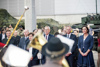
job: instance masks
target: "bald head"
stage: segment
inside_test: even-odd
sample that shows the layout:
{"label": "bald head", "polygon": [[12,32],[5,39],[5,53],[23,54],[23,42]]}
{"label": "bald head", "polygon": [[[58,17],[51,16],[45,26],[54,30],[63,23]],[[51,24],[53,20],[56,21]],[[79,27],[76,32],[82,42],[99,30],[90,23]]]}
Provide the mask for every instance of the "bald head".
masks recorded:
{"label": "bald head", "polygon": [[29,33],[29,30],[24,30],[24,36],[27,37]]}

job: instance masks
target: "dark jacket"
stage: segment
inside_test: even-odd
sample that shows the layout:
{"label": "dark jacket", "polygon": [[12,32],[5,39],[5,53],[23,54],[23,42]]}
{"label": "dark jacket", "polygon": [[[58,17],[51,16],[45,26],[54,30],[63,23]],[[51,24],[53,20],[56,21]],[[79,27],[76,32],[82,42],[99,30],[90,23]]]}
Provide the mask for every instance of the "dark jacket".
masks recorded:
{"label": "dark jacket", "polygon": [[[49,34],[48,38],[48,42],[52,37],[55,37],[51,34]],[[45,37],[45,34],[44,35]]]}
{"label": "dark jacket", "polygon": [[[73,53],[69,56],[67,57],[66,55],[65,57],[68,62],[70,67],[77,67],[77,64],[75,60],[73,59],[78,55],[75,55],[75,53],[77,49],[77,40],[76,35],[72,34],[70,35],[70,39],[74,40],[74,44],[71,50],[71,53]],[[67,36],[65,35],[64,35],[65,37]],[[74,63],[74,61],[75,61],[75,62]]]}
{"label": "dark jacket", "polygon": [[39,65],[40,64],[40,60],[38,59],[37,55],[39,51],[39,50],[32,48],[32,51],[33,59],[29,62],[28,67],[31,67],[35,65]]}
{"label": "dark jacket", "polygon": [[22,37],[18,36],[15,37],[13,36],[15,40],[15,45],[18,46],[19,45],[20,39]]}
{"label": "dark jacket", "polygon": [[[15,39],[12,37],[9,42],[8,45],[8,47],[10,43],[11,44],[15,45]],[[7,40],[8,42],[7,36],[6,38],[2,40],[2,43],[6,44]]]}
{"label": "dark jacket", "polygon": [[[45,64],[46,60],[46,59],[45,55],[42,55],[42,59],[41,60],[42,64]],[[49,34],[48,38],[48,42],[52,37],[55,37],[51,34]],[[45,37],[45,34],[44,35]]]}
{"label": "dark jacket", "polygon": [[[0,42],[2,42],[2,32],[0,35]],[[5,33],[5,39],[7,37]]]}
{"label": "dark jacket", "polygon": [[[71,51],[72,53],[72,55],[75,51],[77,47],[77,39],[75,35],[73,34],[71,34],[70,37],[70,39],[74,40],[74,44]],[[65,37],[67,36],[65,35],[64,35]]]}

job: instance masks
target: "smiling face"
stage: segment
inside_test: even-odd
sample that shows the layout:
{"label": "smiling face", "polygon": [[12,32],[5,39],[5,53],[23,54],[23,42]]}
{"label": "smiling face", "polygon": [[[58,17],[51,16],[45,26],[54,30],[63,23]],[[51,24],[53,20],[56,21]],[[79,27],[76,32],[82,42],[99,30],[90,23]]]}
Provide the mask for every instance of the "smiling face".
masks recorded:
{"label": "smiling face", "polygon": [[24,36],[27,37],[29,33],[29,31],[28,30],[24,30]]}
{"label": "smiling face", "polygon": [[7,31],[6,34],[7,37],[9,38],[11,34],[11,31]]}
{"label": "smiling face", "polygon": [[74,34],[77,36],[78,35],[78,31],[76,30],[74,30]]}
{"label": "smiling face", "polygon": [[44,30],[45,35],[48,35],[50,33],[50,29],[47,25]]}
{"label": "smiling face", "polygon": [[69,34],[70,34],[72,29],[71,28],[69,25],[66,29],[66,33]]}
{"label": "smiling face", "polygon": [[88,32],[88,31],[87,27],[83,27],[82,30],[83,34],[87,34]]}
{"label": "smiling face", "polygon": [[31,33],[29,36],[29,40],[32,40],[33,36]]}

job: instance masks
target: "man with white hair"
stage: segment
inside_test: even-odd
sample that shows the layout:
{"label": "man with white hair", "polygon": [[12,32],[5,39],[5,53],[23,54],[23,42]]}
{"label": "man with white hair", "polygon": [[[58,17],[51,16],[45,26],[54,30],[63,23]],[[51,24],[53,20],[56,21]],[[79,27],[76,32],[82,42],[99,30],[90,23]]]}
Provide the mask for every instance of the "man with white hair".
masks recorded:
{"label": "man with white hair", "polygon": [[45,37],[48,42],[53,36],[54,35],[50,34],[50,27],[49,26],[45,26],[44,29],[44,37]]}
{"label": "man with white hair", "polygon": [[[52,37],[55,37],[51,34],[50,33],[50,27],[49,26],[45,26],[44,29],[44,36],[48,42]],[[43,64],[45,64],[46,60],[46,59],[45,55],[42,55],[41,62]]]}
{"label": "man with white hair", "polygon": [[29,31],[28,30],[24,30],[24,37],[20,39],[19,46],[21,48],[25,50],[26,50],[27,46],[29,42],[29,36],[28,38]]}

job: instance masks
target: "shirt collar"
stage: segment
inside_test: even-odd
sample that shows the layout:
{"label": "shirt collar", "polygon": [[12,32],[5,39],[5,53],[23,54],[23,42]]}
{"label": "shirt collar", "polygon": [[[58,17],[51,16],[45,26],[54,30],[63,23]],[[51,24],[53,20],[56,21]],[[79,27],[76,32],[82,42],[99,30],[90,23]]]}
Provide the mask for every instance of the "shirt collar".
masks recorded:
{"label": "shirt collar", "polygon": [[69,39],[71,35],[71,32],[70,34],[66,34],[69,35]]}

